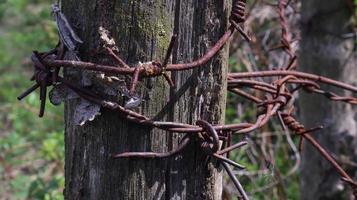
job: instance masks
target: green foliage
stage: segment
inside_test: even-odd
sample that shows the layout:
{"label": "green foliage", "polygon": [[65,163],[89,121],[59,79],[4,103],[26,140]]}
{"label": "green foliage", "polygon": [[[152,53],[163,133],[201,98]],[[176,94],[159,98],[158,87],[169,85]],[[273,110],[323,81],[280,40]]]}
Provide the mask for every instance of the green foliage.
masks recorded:
{"label": "green foliage", "polygon": [[39,96],[37,92],[30,95],[21,102],[17,101],[16,97],[32,84],[29,80],[33,71],[29,58],[33,49],[48,50],[57,43],[57,35],[54,23],[51,18],[49,1],[30,0],[0,0],[0,83],[1,87],[0,94],[0,183],[0,199],[63,199],[62,191],[64,187],[64,178],[63,171],[64,154],[63,123],[62,116],[63,108],[47,105],[46,116],[42,119],[36,118],[39,106]]}
{"label": "green foliage", "polygon": [[[268,130],[274,130],[274,132],[271,131],[262,133],[262,131],[267,131],[265,127],[248,135],[250,145],[249,148],[231,152],[231,158],[242,165],[246,166],[246,173],[237,176],[248,193],[252,195],[252,199],[258,200],[283,199],[295,200],[299,199],[299,181],[297,172],[287,177],[278,185],[273,185],[273,183],[278,181],[280,177],[284,177],[293,167],[295,163],[295,159],[292,159],[292,152],[291,148],[286,140],[285,135],[281,130],[282,129],[273,122],[269,124]],[[226,124],[245,122],[254,122],[256,119],[256,108],[254,104],[239,96],[228,92],[226,112]],[[239,66],[235,60],[231,58],[229,61],[231,70],[234,71],[246,71],[245,66]],[[266,148],[266,152],[273,152],[272,163],[264,158],[262,149]],[[240,138],[234,138],[234,142],[238,142],[245,138],[242,137]],[[241,104],[240,109],[243,109],[241,111],[237,111],[237,104]],[[269,144],[264,144],[263,139],[264,138],[269,141]]]}

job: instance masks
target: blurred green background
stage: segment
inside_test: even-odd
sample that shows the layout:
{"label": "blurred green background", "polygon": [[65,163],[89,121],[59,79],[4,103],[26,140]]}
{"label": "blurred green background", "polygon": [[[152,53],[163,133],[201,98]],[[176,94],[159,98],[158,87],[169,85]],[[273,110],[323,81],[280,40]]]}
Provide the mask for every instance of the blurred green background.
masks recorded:
{"label": "blurred green background", "polygon": [[43,0],[0,0],[0,114],[0,199],[63,199],[62,193],[64,185],[63,167],[64,163],[63,118],[63,107],[55,107],[49,104],[46,106],[47,110],[44,119],[38,118],[39,98],[38,93],[33,93],[21,102],[17,101],[16,97],[32,84],[29,80],[32,74],[32,69],[29,57],[34,49],[45,51],[57,44],[57,33],[50,12],[50,2]]}

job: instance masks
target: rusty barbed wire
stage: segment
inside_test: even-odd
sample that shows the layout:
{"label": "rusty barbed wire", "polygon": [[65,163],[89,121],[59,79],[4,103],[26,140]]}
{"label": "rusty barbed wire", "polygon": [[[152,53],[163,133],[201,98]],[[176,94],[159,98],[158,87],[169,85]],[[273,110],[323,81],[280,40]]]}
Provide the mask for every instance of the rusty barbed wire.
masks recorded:
{"label": "rusty barbed wire", "polygon": [[295,55],[295,54],[292,49],[291,44],[291,35],[290,33],[288,24],[285,13],[285,9],[288,4],[285,0],[278,0],[278,12],[280,20],[281,30],[281,39],[282,47],[290,56],[292,59]]}
{"label": "rusty barbed wire", "polygon": [[[131,76],[130,93],[134,93],[139,80],[148,77],[163,76],[170,86],[174,88],[174,83],[167,72],[189,70],[204,65],[214,56],[218,53],[231,37],[236,30],[249,42],[250,38],[239,24],[245,22],[246,0],[236,0],[233,4],[229,21],[231,25],[219,40],[203,56],[192,62],[175,64],[168,63],[177,37],[173,36],[167,50],[166,56],[163,62],[155,61],[135,66],[128,66],[111,48],[106,48],[108,54],[117,61],[118,65],[105,65],[75,60],[63,60],[64,54],[67,49],[62,40],[52,51],[41,53],[35,51],[31,57],[35,70],[32,80],[36,83],[17,98],[21,100],[40,87],[40,98],[41,102],[39,116],[42,117],[44,113],[47,91],[47,87],[62,84],[73,91],[82,98],[108,109],[118,112],[122,118],[140,125],[167,131],[186,134],[180,142],[177,148],[169,152],[164,153],[146,152],[131,152],[113,153],[112,157],[116,159],[133,157],[150,159],[157,158],[167,158],[178,155],[190,144],[198,145],[205,154],[218,160],[227,172],[240,194],[240,198],[245,200],[249,199],[247,194],[230,168],[228,164],[238,169],[244,169],[244,167],[230,159],[228,153],[245,145],[246,140],[232,145],[232,136],[234,135],[250,133],[259,129],[268,123],[274,116],[278,116],[284,129],[289,129],[301,138],[300,147],[303,140],[307,140],[331,163],[342,178],[354,191],[356,197],[356,183],[333,158],[309,133],[321,128],[321,127],[308,130],[292,116],[293,109],[290,101],[294,101],[293,94],[301,89],[323,95],[331,100],[353,104],[357,104],[357,99],[353,97],[344,97],[321,89],[319,84],[326,84],[357,93],[357,87],[324,77],[303,72],[293,71],[296,57],[290,50],[289,31],[284,13],[285,3],[280,0],[278,5],[282,27],[282,43],[287,46],[288,52],[291,56],[290,62],[286,68],[281,70],[250,72],[229,73],[227,80],[228,84],[227,89],[232,92],[254,102],[258,108],[256,121],[252,123],[243,123],[226,125],[212,124],[202,119],[196,121],[194,125],[175,122],[168,122],[156,121],[122,106],[118,103],[107,99],[100,94],[91,91],[59,75],[60,69],[66,68],[79,69],[99,72],[109,75]],[[265,98],[257,97],[243,89],[258,90],[264,93]],[[273,77],[278,78],[271,83],[254,80],[263,77]],[[292,85],[297,86],[292,89]],[[219,145],[222,140],[223,145]]]}
{"label": "rusty barbed wire", "polygon": [[232,6],[232,9],[231,14],[229,18],[229,20],[231,24],[242,36],[245,40],[250,41],[251,41],[251,39],[241,26],[238,24],[243,23],[244,23],[246,19],[245,14],[246,16],[246,0],[232,0],[235,1]]}

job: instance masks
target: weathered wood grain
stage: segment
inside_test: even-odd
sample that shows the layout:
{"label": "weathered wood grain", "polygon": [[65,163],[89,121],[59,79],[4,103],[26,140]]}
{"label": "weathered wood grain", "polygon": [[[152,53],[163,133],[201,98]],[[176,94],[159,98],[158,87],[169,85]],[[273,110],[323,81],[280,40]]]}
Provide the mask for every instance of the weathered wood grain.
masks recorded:
{"label": "weathered wood grain", "polygon": [[[66,153],[65,168],[66,181],[64,194],[66,199],[213,199],[220,199],[221,192],[222,176],[214,161],[208,164],[204,164],[205,156],[192,144],[183,154],[171,159],[156,159],[152,160],[134,159],[113,160],[109,155],[126,151],[167,151],[175,147],[182,136],[175,134],[166,134],[161,131],[148,129],[121,119],[118,114],[107,110],[102,110],[102,114],[98,118],[82,127],[75,126],[72,119],[75,101],[66,102],[65,111],[65,149]],[[171,36],[175,32],[178,36],[178,42],[174,50],[173,62],[177,63],[190,61],[204,54],[219,38],[223,34],[227,27],[230,2],[222,0],[129,0],[62,0],[63,11],[84,43],[80,49],[81,60],[100,62],[108,62],[108,56],[95,54],[90,54],[100,46],[98,31],[100,25],[111,32],[119,47],[121,57],[130,64],[141,62],[146,62],[163,58]],[[161,76],[144,82],[148,89],[140,91],[145,101],[139,110],[152,118],[160,120],[177,121],[193,123],[198,119],[204,119],[214,123],[224,122],[228,46],[203,68],[172,74],[177,87],[171,90]],[[73,80],[79,78],[72,75]]]}

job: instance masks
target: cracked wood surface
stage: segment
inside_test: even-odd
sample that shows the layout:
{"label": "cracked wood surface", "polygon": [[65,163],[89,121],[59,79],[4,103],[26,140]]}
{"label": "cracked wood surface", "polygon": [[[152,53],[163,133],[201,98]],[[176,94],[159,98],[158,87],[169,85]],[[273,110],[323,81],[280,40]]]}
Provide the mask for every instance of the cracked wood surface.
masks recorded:
{"label": "cracked wood surface", "polygon": [[[170,150],[176,147],[182,135],[172,134],[165,134],[161,131],[153,130],[122,120],[117,113],[102,109],[100,117],[82,127],[75,126],[72,119],[74,109],[77,102],[71,100],[65,104],[65,155],[65,199],[216,199],[221,199],[222,181],[221,169],[216,169],[216,161],[204,165],[205,157],[193,144],[180,155],[170,159],[123,159],[113,160],[109,155],[126,151],[154,151],[161,152]],[[160,59],[164,57],[172,33],[178,34],[178,38],[172,59],[174,63],[190,61],[203,55],[205,51],[217,41],[227,28],[230,3],[223,0],[206,0],[202,1],[190,0],[136,0],[130,1],[108,0],[62,0],[63,11],[84,43],[80,49],[80,55],[82,60],[101,62],[109,62],[108,55],[94,54],[100,45],[98,30],[100,26],[110,31],[119,48],[120,56],[130,64]],[[139,89],[145,101],[139,109],[142,113],[153,118],[164,121],[168,120],[193,123],[198,119],[203,119],[215,123],[224,123],[228,45],[204,67],[198,69],[182,72],[176,72],[172,74],[177,87],[170,89],[162,77],[145,80],[146,89]],[[84,74],[78,74],[73,79]]]}

